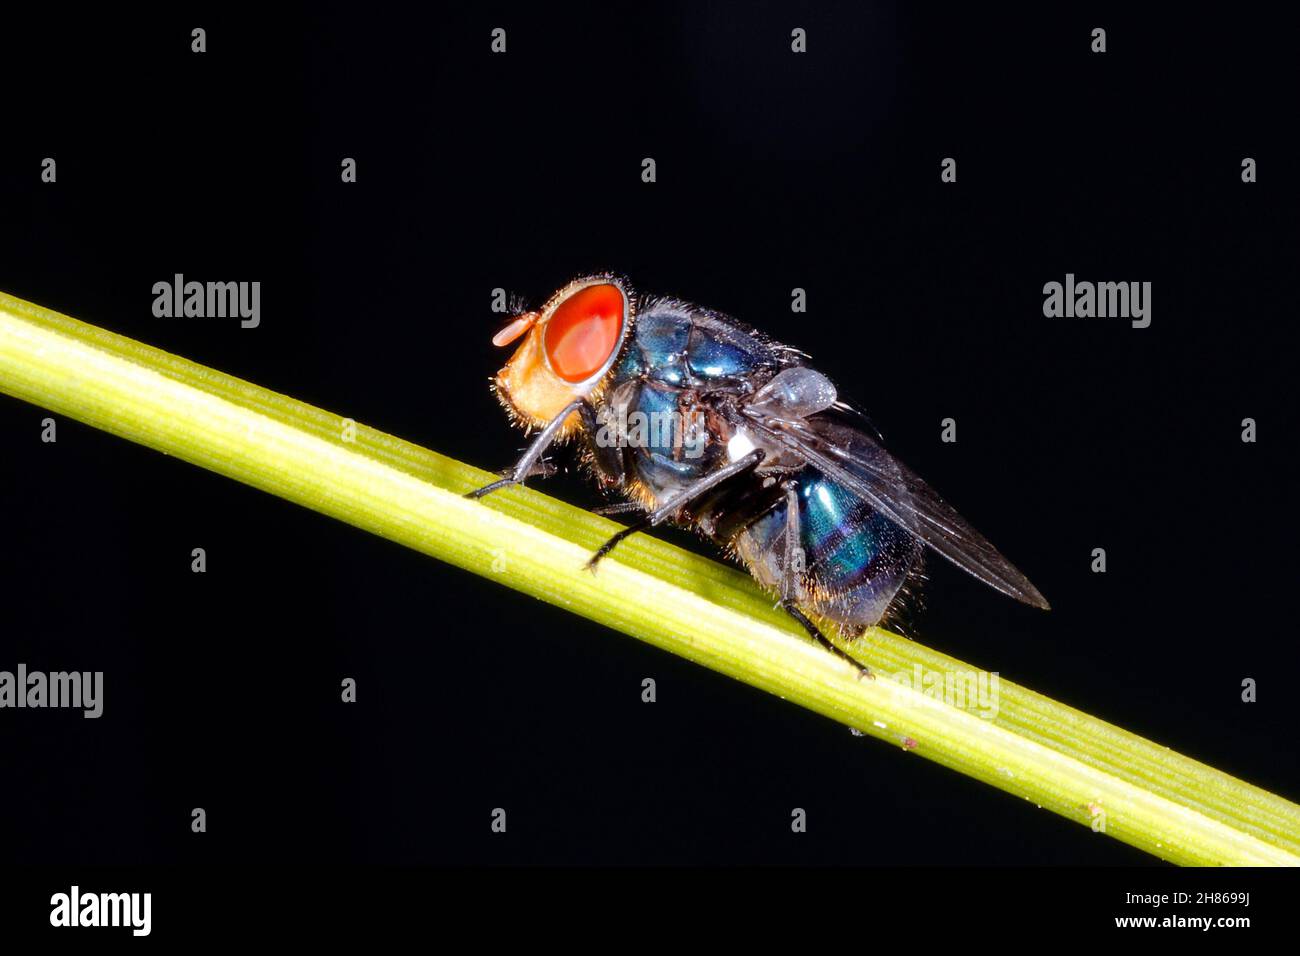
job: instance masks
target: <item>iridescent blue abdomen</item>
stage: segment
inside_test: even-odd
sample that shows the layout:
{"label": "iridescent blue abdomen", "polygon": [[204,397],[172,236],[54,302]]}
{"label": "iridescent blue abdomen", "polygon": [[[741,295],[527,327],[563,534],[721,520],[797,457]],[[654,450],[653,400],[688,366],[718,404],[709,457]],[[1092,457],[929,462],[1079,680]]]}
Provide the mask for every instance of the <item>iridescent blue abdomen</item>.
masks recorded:
{"label": "iridescent blue abdomen", "polygon": [[[804,572],[801,583],[806,592],[800,604],[847,625],[873,625],[881,619],[920,558],[920,542],[849,492],[811,467],[805,467],[792,479],[798,483],[799,526]],[[782,497],[769,512],[748,525],[737,537],[733,545],[761,583],[778,589],[786,559],[787,500]]]}

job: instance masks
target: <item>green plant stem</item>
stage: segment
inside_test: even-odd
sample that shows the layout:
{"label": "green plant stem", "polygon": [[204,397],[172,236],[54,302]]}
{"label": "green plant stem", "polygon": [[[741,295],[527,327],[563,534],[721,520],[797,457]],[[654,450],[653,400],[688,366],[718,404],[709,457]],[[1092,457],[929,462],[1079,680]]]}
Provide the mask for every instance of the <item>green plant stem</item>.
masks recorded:
{"label": "green plant stem", "polygon": [[461,496],[494,476],[373,429],[120,336],[0,293],[0,391],[227,476],[497,581],[721,672],[989,784],[1167,860],[1185,864],[1300,864],[1300,806],[1005,680],[999,680],[996,717],[989,719],[890,675],[921,673],[943,677],[978,670],[890,632],[874,628],[852,649],[878,676],[861,681],[851,666],[811,643],[744,574],[645,535],[628,540],[594,575],[583,569],[586,558],[618,525],[528,489],[510,489],[477,503]]}

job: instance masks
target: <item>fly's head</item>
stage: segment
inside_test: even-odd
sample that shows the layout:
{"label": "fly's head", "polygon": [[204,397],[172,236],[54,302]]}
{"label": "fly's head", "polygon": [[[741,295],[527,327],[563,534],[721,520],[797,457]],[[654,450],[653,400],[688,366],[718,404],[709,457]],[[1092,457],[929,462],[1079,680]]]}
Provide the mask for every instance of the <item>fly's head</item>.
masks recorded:
{"label": "fly's head", "polygon": [[[613,377],[615,364],[628,338],[634,319],[633,294],[625,280],[611,275],[597,275],[575,280],[556,293],[539,311],[521,313],[494,337],[493,343],[501,348],[520,341],[515,352],[493,381],[497,395],[516,422],[530,428],[544,426],[576,398],[586,398],[594,403]],[[579,423],[576,412],[564,426],[567,433]]]}

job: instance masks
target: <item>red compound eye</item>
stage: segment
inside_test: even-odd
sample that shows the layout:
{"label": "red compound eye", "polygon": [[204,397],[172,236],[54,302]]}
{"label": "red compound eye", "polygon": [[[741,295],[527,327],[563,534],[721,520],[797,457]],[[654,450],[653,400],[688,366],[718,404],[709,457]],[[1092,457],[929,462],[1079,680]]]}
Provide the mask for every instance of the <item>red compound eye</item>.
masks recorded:
{"label": "red compound eye", "polygon": [[544,348],[552,369],[563,380],[573,383],[582,382],[596,374],[608,361],[618,344],[622,330],[625,301],[622,291],[617,285],[603,283],[586,287],[575,293],[558,306],[547,323],[544,333]]}

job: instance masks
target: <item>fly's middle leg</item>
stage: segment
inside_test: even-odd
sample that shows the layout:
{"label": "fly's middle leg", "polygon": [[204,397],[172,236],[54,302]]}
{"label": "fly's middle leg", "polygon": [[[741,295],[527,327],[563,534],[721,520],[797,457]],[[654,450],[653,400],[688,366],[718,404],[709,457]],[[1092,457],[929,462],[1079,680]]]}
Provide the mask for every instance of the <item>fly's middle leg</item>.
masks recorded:
{"label": "fly's middle leg", "polygon": [[603,516],[626,513],[643,510],[643,506],[639,503],[630,501],[628,502],[617,502],[602,506],[593,509],[592,513]]}
{"label": "fly's middle leg", "polygon": [[657,526],[675,515],[680,509],[728,480],[747,473],[758,467],[764,459],[764,451],[755,448],[746,455],[689,485],[667,498],[662,505],[616,534],[603,544],[587,563],[588,570],[595,570],[597,565],[619,542],[638,531]]}

